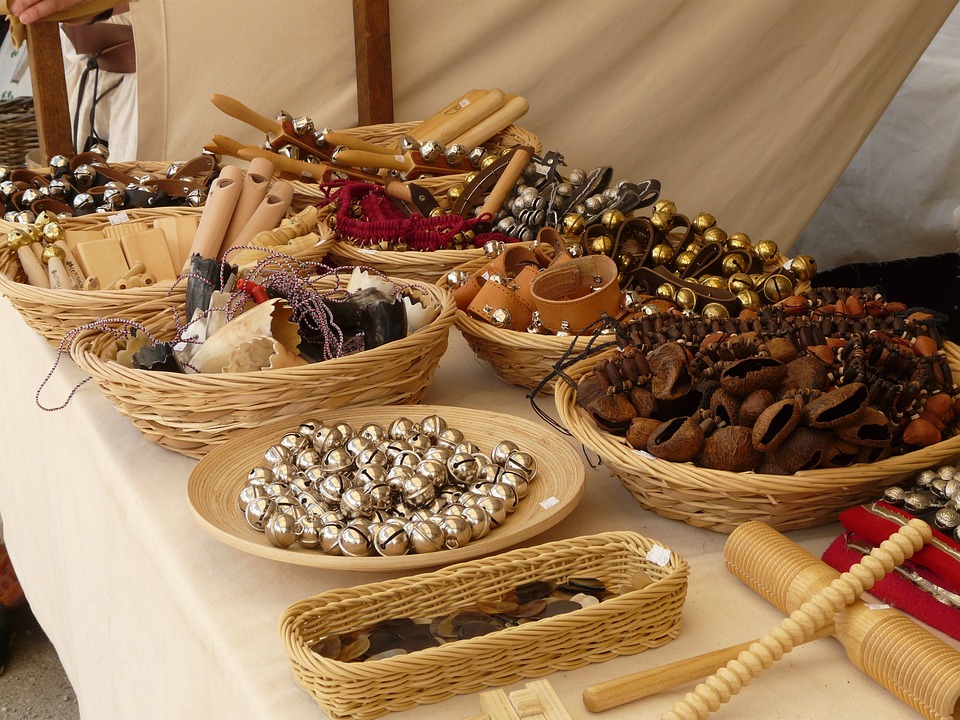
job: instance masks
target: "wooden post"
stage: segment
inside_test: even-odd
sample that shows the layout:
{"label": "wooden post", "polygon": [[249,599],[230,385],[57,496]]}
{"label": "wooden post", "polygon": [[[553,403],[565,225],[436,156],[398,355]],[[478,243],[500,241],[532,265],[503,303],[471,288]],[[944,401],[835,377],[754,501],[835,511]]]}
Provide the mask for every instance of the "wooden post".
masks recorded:
{"label": "wooden post", "polygon": [[358,101],[358,125],[393,123],[393,98],[389,14],[389,0],[353,0],[353,9]]}
{"label": "wooden post", "polygon": [[65,80],[58,22],[39,22],[26,26],[26,41],[33,93],[41,160],[44,164],[53,156],[59,154],[73,155],[74,149],[71,133],[70,115]]}

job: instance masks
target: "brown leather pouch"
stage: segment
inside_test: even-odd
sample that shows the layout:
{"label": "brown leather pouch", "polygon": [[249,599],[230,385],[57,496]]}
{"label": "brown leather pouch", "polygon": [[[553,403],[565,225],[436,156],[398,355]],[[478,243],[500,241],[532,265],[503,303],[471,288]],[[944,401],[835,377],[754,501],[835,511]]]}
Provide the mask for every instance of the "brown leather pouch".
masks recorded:
{"label": "brown leather pouch", "polygon": [[134,43],[133,29],[128,25],[109,23],[95,23],[80,25],[61,25],[64,33],[68,38],[78,54],[95,57],[99,68],[108,72],[123,73],[132,73],[136,71],[136,59]]}

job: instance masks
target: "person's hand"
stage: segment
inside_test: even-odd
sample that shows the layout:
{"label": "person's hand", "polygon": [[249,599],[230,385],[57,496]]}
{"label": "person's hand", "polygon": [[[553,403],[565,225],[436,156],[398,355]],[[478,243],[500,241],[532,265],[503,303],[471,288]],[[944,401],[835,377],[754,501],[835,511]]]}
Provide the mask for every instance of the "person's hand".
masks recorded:
{"label": "person's hand", "polygon": [[88,1],[86,0],[12,0],[8,5],[10,13],[18,17],[21,23],[27,25],[47,17],[51,14],[71,9]]}

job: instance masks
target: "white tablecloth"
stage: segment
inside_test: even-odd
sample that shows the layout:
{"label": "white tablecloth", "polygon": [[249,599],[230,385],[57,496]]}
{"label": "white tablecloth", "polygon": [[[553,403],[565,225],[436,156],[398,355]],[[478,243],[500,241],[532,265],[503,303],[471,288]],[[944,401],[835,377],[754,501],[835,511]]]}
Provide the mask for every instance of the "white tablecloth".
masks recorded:
{"label": "white tablecloth", "polygon": [[[279,617],[290,604],[322,591],[379,580],[385,576],[304,568],[252,556],[222,544],[197,526],[186,500],[186,485],[195,461],[147,442],[90,381],[63,410],[44,413],[33,398],[57,353],[4,302],[0,304],[4,422],[0,435],[0,504],[6,542],[34,612],[57,649],[86,720],[114,718],[307,719],[327,716],[294,682],[278,633]],[[780,621],[782,614],[722,569],[723,536],[646,512],[602,466],[587,468],[587,490],[581,503],[565,521],[529,544],[615,529],[634,530],[680,553],[692,567],[681,635],[665,646],[632,656],[549,676],[573,719],[596,717],[582,706],[581,693],[588,685],[761,636]],[[803,720],[830,716],[854,720],[915,718],[912,710],[852,666],[838,641],[828,638],[796,649],[741,692],[716,717]],[[491,409],[536,420],[523,390],[507,385],[474,357],[455,329],[426,402]],[[390,716],[399,720],[418,718],[453,720],[479,714],[478,696],[468,695]],[[611,719],[659,716],[690,687],[603,713]],[[58,405],[84,376],[66,357],[41,397],[46,406]],[[839,524],[788,534],[818,556],[838,533]],[[542,404],[553,413],[551,398]]]}

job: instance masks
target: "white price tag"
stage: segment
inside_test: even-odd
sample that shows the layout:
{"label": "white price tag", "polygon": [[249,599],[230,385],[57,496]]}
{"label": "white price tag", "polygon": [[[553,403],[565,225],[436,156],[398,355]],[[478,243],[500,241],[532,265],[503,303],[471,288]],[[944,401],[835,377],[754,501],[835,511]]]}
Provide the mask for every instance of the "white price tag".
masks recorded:
{"label": "white price tag", "polygon": [[864,604],[871,610],[883,610],[888,609],[891,607],[888,603],[874,602],[865,602]]}
{"label": "white price tag", "polygon": [[657,458],[645,450],[635,449],[635,453],[642,457],[646,459],[655,459]]}
{"label": "white price tag", "polygon": [[109,216],[108,220],[111,225],[116,225],[127,222],[129,221],[129,217],[126,212],[120,212],[115,215]]}
{"label": "white price tag", "polygon": [[555,496],[550,496],[539,503],[544,509],[548,509],[554,506],[560,502]]}
{"label": "white price tag", "polygon": [[647,560],[661,567],[662,567],[668,564],[671,558],[671,551],[657,544],[648,551],[646,558]]}

